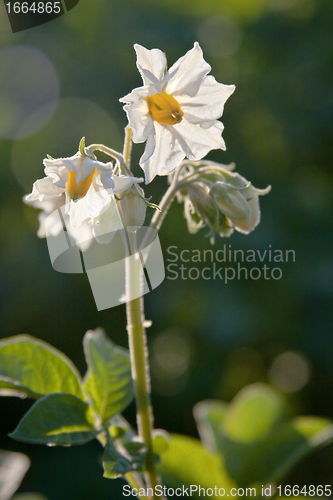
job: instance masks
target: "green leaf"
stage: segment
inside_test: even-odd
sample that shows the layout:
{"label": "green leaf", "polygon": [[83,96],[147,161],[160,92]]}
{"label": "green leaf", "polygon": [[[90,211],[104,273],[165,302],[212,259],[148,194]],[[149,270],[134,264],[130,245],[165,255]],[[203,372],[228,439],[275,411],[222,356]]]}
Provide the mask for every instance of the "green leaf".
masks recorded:
{"label": "green leaf", "polygon": [[104,426],[114,415],[123,411],[133,399],[133,384],[131,376],[131,366],[128,353],[126,350],[116,346],[109,340],[101,329],[93,331],[88,331],[83,339],[84,350],[88,367],[88,371],[85,377],[85,388],[92,399],[94,409],[99,415]]}
{"label": "green leaf", "polygon": [[19,453],[0,450],[0,496],[1,500],[9,500],[18,488],[30,465],[30,460],[26,455]]}
{"label": "green leaf", "polygon": [[65,393],[72,394],[82,399],[85,399],[82,391],[80,375],[73,363],[62,353],[46,343],[28,335],[20,335],[5,339],[0,341],[0,395],[11,396],[26,397],[38,399],[47,394],[54,393]]}
{"label": "green leaf", "polygon": [[284,409],[284,404],[279,394],[271,388],[262,384],[255,384],[242,389],[230,404],[212,401],[202,402],[195,406],[194,413],[201,438],[206,448],[211,451],[218,451],[224,460],[226,469],[231,477],[243,488],[257,483],[266,484],[280,481],[300,459],[313,450],[330,442],[333,438],[333,427],[330,421],[314,417],[300,417],[288,421]]}
{"label": "green leaf", "polygon": [[170,443],[170,435],[164,430],[160,429],[157,429],[153,430],[153,452],[159,456],[166,452],[169,447]]}
{"label": "green leaf", "polygon": [[[217,494],[209,495],[210,498],[220,499],[218,492],[219,488],[224,488],[226,497],[230,493],[230,489],[236,485],[229,477],[223,466],[223,463],[218,455],[209,453],[202,445],[199,440],[184,436],[172,434],[169,449],[163,453],[161,465],[158,467],[158,471],[162,476],[164,484],[170,487],[177,488],[183,488],[190,490],[190,486],[200,485],[204,489],[217,487]],[[197,498],[207,497],[202,493],[199,496],[199,491],[192,491],[192,497]]]}
{"label": "green leaf", "polygon": [[228,406],[226,403],[216,400],[206,400],[196,404],[193,409],[193,412],[197,425],[201,439],[205,447],[210,451],[214,453],[218,451],[218,444],[222,430],[221,426],[224,421]]}
{"label": "green leaf", "polygon": [[144,443],[137,439],[125,443],[120,439],[113,441],[109,435],[103,456],[104,477],[113,479],[114,478],[122,476],[128,472],[142,469],[145,460],[146,450]]}
{"label": "green leaf", "polygon": [[271,429],[284,415],[284,405],[281,397],[273,390],[268,386],[261,384],[254,384],[239,392],[229,405],[228,410],[225,415],[224,426],[224,431],[230,438],[240,442],[249,443],[265,437],[269,433]]}
{"label": "green leaf", "polygon": [[104,477],[111,478],[115,478],[131,471],[143,469],[146,452],[146,447],[142,441],[138,438],[133,429],[123,416],[119,414],[112,418],[111,423],[107,431],[107,440],[103,457]]}
{"label": "green leaf", "polygon": [[83,444],[95,438],[100,431],[95,429],[94,424],[94,417],[92,409],[82,400],[70,394],[50,394],[38,400],[25,415],[19,423],[16,429],[9,435],[14,439],[20,441],[37,444],[58,445],[64,445]]}

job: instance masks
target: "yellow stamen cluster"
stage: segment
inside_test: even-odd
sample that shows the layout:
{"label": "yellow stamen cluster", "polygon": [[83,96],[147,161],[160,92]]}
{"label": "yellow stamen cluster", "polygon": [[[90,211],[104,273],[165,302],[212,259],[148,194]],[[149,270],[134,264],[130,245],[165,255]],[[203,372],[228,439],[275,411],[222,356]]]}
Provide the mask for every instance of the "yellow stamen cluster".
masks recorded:
{"label": "yellow stamen cluster", "polygon": [[154,120],[162,124],[174,125],[180,122],[184,114],[179,104],[175,98],[167,93],[163,92],[162,94],[158,93],[154,95],[147,98],[149,108],[149,112],[153,120]]}
{"label": "yellow stamen cluster", "polygon": [[96,168],[94,168],[92,172],[87,177],[77,184],[76,181],[76,172],[70,171],[69,174],[69,179],[67,185],[69,195],[72,200],[83,198],[86,194],[92,182],[94,176],[96,172]]}

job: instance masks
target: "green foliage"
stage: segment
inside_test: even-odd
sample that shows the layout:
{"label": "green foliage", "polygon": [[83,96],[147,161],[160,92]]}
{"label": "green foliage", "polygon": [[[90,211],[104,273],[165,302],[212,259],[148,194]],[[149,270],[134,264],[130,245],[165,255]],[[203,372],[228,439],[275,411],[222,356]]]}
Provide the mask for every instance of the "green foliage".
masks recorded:
{"label": "green foliage", "polygon": [[154,453],[160,456],[165,453],[168,449],[170,445],[170,436],[166,431],[159,429],[155,429],[153,432],[153,447]]}
{"label": "green foliage", "polygon": [[30,465],[30,460],[25,454],[11,452],[0,450],[0,496],[1,500],[9,500],[17,489],[18,488]]}
{"label": "green foliage", "polygon": [[133,384],[131,376],[131,365],[127,351],[114,345],[106,336],[102,330],[87,331],[83,341],[84,350],[88,366],[88,371],[85,379],[84,388],[92,399],[94,409],[99,415],[104,426],[114,415],[123,411],[133,399]]}
{"label": "green foliage", "polygon": [[333,438],[333,426],[329,420],[313,417],[299,417],[292,420],[287,419],[284,409],[284,403],[280,395],[270,387],[262,384],[255,384],[242,389],[229,405],[216,401],[204,401],[196,405],[194,412],[202,440],[207,449],[213,452],[218,452],[223,458],[227,472],[236,482],[241,487],[251,486],[256,483],[267,484],[279,481],[300,459],[313,450],[330,442]]}
{"label": "green foliage", "polygon": [[113,479],[131,471],[135,471],[142,470],[147,450],[145,444],[139,440],[131,426],[120,414],[112,419],[112,425],[108,428],[104,453],[103,458],[104,477]]}
{"label": "green foliage", "polygon": [[[0,342],[0,394],[38,399],[23,418],[10,436],[17,440],[30,443],[65,446],[83,444],[98,437],[105,447],[103,457],[104,477],[115,478],[132,471],[143,471],[146,448],[125,419],[120,414],[133,399],[133,387],[130,362],[127,351],[116,346],[108,339],[102,330],[87,331],[83,342],[88,368],[84,381],[70,360],[47,344],[26,335],[14,337]],[[291,420],[287,418],[284,400],[278,392],[263,384],[254,384],[241,390],[229,405],[219,401],[203,401],[196,406],[194,411],[203,445],[197,440],[173,434],[171,442],[166,432],[159,430],[154,431],[154,449],[157,464],[162,459],[159,469],[166,484],[176,487],[199,485],[204,488],[224,488],[227,492],[233,487],[248,487],[277,482],[306,454],[333,440],[333,426],[329,420],[313,417],[298,417]],[[193,491],[194,496],[199,492]]]}
{"label": "green foliage", "polygon": [[43,341],[34,338],[28,335],[20,335],[0,341],[0,395],[6,395],[38,399],[47,394],[54,393],[68,393],[85,400],[82,390],[80,374],[70,360],[62,353]]}
{"label": "green foliage", "polygon": [[[216,486],[225,489],[227,494],[235,484],[230,478],[228,474],[225,470],[220,456],[208,452],[197,439],[187,437],[179,435],[172,434],[169,448],[162,456],[162,462],[158,469],[162,477],[165,484],[174,488],[190,488],[191,485],[199,485],[204,488],[210,488]],[[193,498],[199,498],[198,492],[193,492]],[[209,498],[221,498],[213,495]]]}
{"label": "green foliage", "polygon": [[12,438],[20,441],[38,444],[56,445],[63,445],[82,444],[95,438],[100,431],[95,429],[94,415],[92,410],[87,403],[76,397],[70,394],[50,394],[38,400],[30,409],[22,419],[13,433],[9,434]]}
{"label": "green foliage", "polygon": [[[88,331],[84,338],[84,349],[88,365],[88,369],[84,382],[75,366],[63,354],[44,342],[27,335],[21,335],[0,341],[0,395],[6,395],[32,398],[37,400],[10,435],[13,439],[30,443],[65,446],[85,443],[97,437],[112,417],[124,410],[133,398],[133,388],[130,363],[127,351],[117,347],[108,339],[102,330]],[[108,441],[107,460],[108,477],[111,477],[113,468],[115,474],[120,475],[120,454],[116,456],[114,450],[118,448],[111,441],[122,443],[133,462],[131,470],[138,468],[139,461],[141,468],[142,443],[135,442],[134,432],[129,433],[127,423],[124,419],[111,426]],[[115,461],[111,466],[112,455]]]}
{"label": "green foliage", "polygon": [[145,445],[140,441],[136,441],[128,442],[125,447],[119,446],[115,442],[108,438],[105,448],[103,456],[104,477],[111,478],[115,478],[123,475],[131,471],[142,469],[144,462],[146,451]]}

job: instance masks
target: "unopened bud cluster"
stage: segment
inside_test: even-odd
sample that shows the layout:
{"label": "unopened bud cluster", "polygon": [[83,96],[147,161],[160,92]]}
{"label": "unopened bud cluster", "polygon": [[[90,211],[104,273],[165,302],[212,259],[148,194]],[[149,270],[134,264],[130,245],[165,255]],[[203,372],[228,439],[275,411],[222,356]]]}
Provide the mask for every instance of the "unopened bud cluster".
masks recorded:
{"label": "unopened bud cluster", "polygon": [[176,195],[179,202],[184,204],[184,215],[186,219],[189,232],[195,234],[201,227],[208,226],[211,242],[214,243],[214,236],[217,232],[221,237],[230,236],[234,230],[247,235],[260,223],[259,195],[267,194],[270,190],[270,185],[264,190],[258,189],[238,173],[233,172],[235,164],[225,165],[212,162],[191,162],[185,161],[177,172],[169,177],[169,183],[174,182],[177,175],[175,188],[179,187]]}

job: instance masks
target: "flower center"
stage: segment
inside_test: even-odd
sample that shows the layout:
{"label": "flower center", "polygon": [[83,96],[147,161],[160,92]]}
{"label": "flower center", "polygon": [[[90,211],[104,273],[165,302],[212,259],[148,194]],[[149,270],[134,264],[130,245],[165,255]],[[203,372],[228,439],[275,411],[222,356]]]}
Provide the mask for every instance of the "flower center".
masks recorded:
{"label": "flower center", "polygon": [[163,124],[174,125],[180,122],[184,114],[180,107],[180,106],[176,99],[172,96],[164,92],[162,94],[158,93],[154,95],[147,98],[149,108],[149,112],[152,118],[156,121]]}
{"label": "flower center", "polygon": [[84,197],[86,194],[92,182],[94,176],[96,172],[96,166],[89,175],[83,180],[77,184],[76,181],[76,172],[69,171],[69,179],[67,185],[69,195],[72,200],[76,200]]}

